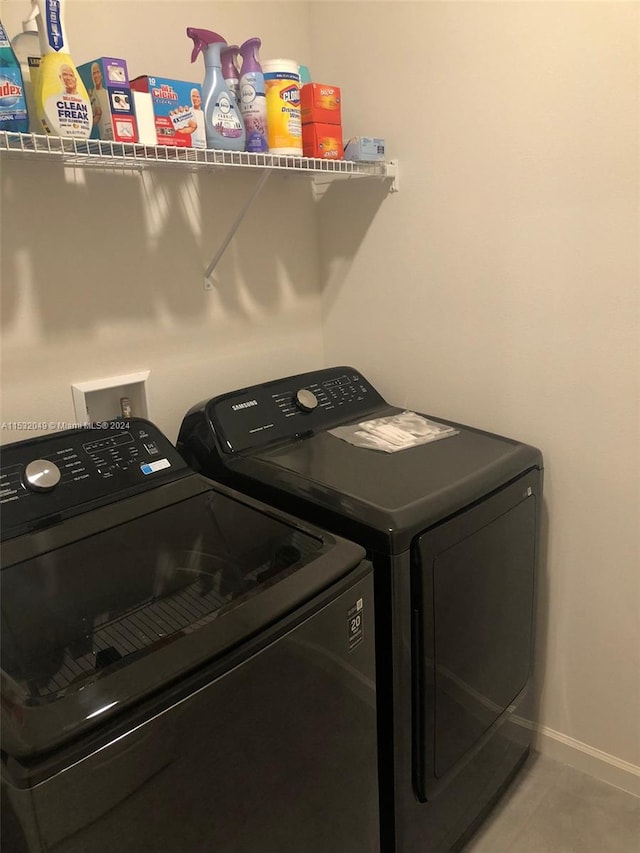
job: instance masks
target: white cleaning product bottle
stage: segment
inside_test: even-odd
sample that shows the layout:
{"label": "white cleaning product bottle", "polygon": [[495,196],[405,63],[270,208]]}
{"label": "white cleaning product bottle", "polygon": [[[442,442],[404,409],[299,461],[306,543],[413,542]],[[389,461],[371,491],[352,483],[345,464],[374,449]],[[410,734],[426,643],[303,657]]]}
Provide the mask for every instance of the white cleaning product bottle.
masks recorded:
{"label": "white cleaning product bottle", "polygon": [[42,56],[34,92],[36,115],[44,131],[50,135],[87,139],[90,135],[93,124],[92,108],[88,94],[70,54],[68,42],[64,26],[64,0],[32,0],[38,7],[37,23]]}
{"label": "white cleaning product bottle", "polygon": [[42,132],[42,127],[37,118],[35,105],[34,90],[41,58],[40,42],[36,20],[38,12],[37,5],[32,5],[31,14],[22,23],[22,30],[10,42],[20,66],[29,120],[29,131],[33,133]]}

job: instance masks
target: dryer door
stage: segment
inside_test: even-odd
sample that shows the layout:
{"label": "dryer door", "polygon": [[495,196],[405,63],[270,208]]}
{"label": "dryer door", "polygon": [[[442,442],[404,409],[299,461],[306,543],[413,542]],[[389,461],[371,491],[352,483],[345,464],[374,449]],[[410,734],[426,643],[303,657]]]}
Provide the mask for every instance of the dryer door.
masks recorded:
{"label": "dryer door", "polygon": [[538,472],[532,472],[469,510],[418,537],[414,546],[412,573],[415,714],[414,719],[415,766],[414,781],[420,800],[425,800],[465,762],[515,707],[529,680],[532,666],[535,564],[536,560]]}

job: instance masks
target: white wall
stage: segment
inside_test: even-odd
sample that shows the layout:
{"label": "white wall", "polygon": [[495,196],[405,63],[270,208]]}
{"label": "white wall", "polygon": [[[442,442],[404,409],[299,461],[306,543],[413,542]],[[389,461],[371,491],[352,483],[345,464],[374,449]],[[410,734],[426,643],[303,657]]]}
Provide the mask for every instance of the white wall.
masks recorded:
{"label": "white wall", "polygon": [[[219,289],[203,293],[201,274],[255,180],[247,175],[66,173],[59,165],[2,161],[2,420],[72,420],[70,383],[150,367],[153,419],[174,439],[184,410],[196,400],[247,383],[339,362],[358,365],[392,402],[505,433],[540,446],[545,456],[545,546],[539,627],[539,673],[544,744],[567,742],[631,774],[640,764],[639,506],[638,123],[638,5],[624,3],[256,2],[67,2],[67,27],[77,63],[108,53],[127,57],[131,71],[198,80],[202,70],[190,67],[186,25],[205,26],[236,40],[261,34],[264,57],[282,55],[308,60],[316,80],[342,85],[345,133],[385,135],[390,155],[401,159],[401,191],[389,196],[383,183],[356,180],[332,185],[314,211],[307,180],[271,178],[219,266]],[[4,0],[0,15],[11,34],[17,30],[27,0]],[[46,229],[35,230],[35,206],[49,217]],[[315,212],[319,212],[322,255],[318,255]],[[26,435],[3,432],[2,442]]]}
{"label": "white wall", "polygon": [[400,163],[400,192],[383,200],[376,217],[363,224],[366,194],[336,190],[322,202],[322,254],[326,359],[359,366],[391,401],[516,437],[541,447],[545,458],[545,557],[541,587],[538,666],[544,746],[567,743],[611,765],[617,783],[639,787],[640,755],[639,341],[640,337],[638,263],[639,5],[623,3],[378,3],[314,4],[314,74],[319,81],[341,85],[346,134],[383,135]]}
{"label": "white wall", "polygon": [[[305,178],[271,175],[216,270],[218,285],[212,293],[203,290],[203,273],[261,174],[193,173],[159,169],[141,174],[66,170],[59,164],[2,159],[2,421],[75,421],[70,384],[150,368],[150,416],[174,440],[185,411],[200,399],[273,376],[317,368],[323,357],[314,202],[311,183]],[[66,24],[72,55],[78,64],[106,54],[128,60],[130,76],[149,73],[177,79],[203,81],[203,61],[190,65],[192,43],[185,34],[187,25],[214,29],[233,43],[260,34],[263,58],[286,55],[307,60],[311,52],[306,3],[277,3],[277,15],[268,3],[144,2],[82,2],[66,0]],[[28,0],[3,0],[0,15],[10,36],[21,30],[20,20],[29,9]],[[28,437],[24,432],[2,430],[1,443]]]}

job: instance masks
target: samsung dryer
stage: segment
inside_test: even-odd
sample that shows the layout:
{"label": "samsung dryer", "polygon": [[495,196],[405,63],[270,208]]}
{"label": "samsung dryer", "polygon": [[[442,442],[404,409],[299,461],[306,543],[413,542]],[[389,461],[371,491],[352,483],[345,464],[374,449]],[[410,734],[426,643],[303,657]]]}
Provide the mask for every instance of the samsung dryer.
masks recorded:
{"label": "samsung dryer", "polygon": [[345,366],[270,381],[214,397],[194,406],[185,416],[178,440],[178,450],[196,468],[251,495],[321,525],[364,546],[374,565],[382,848],[385,853],[435,853],[460,847],[500,794],[528,754],[532,728],[532,672],[536,575],[543,468],[541,453],[534,447],[471,427],[437,420],[441,438],[392,453],[352,444],[343,433],[370,433],[371,422],[396,418],[403,411],[388,404],[358,370]]}

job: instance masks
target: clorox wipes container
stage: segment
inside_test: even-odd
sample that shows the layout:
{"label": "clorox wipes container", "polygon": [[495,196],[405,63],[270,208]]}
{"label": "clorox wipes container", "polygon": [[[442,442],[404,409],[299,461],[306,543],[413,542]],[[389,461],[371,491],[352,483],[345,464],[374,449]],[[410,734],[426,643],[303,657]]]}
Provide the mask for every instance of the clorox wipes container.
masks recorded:
{"label": "clorox wipes container", "polygon": [[280,59],[262,60],[262,70],[264,78],[267,113],[267,135],[269,154],[302,156],[302,129],[300,107],[300,80],[298,63],[294,60]]}

